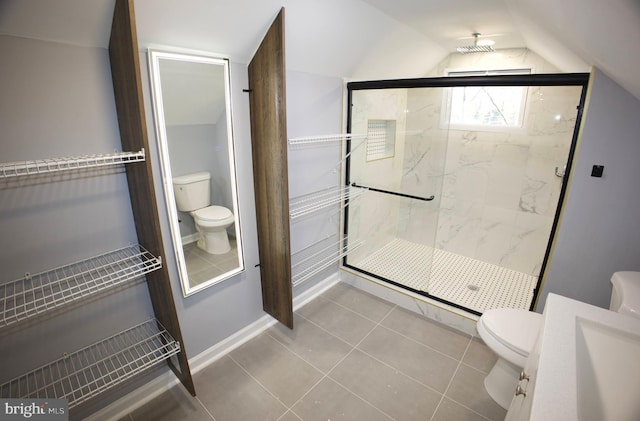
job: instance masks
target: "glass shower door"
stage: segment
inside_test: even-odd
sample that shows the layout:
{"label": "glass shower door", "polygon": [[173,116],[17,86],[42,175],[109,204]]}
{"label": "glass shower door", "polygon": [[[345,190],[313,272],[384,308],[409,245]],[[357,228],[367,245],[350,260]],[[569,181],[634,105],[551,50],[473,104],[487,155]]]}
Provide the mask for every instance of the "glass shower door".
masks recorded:
{"label": "glass shower door", "polygon": [[348,160],[347,183],[353,188],[367,189],[366,193],[350,203],[346,210],[345,229],[348,243],[362,242],[361,246],[345,259],[345,264],[370,275],[418,292],[428,293],[433,261],[447,145],[448,122],[442,120],[441,110],[445,88],[414,88],[410,89],[368,89],[352,91],[351,104],[350,133],[367,135],[364,141],[352,140]]}
{"label": "glass shower door", "polygon": [[344,266],[478,315],[491,308],[529,308],[534,298],[551,251],[551,242],[558,219],[577,138],[587,76],[541,75],[509,75],[499,77],[418,79],[412,80],[355,82],[349,85],[349,128],[351,133],[363,135],[366,140],[360,143],[354,139],[348,146],[346,181],[350,188],[363,188],[367,193],[347,204],[344,221],[344,232],[349,243],[362,241],[363,245],[343,260]]}

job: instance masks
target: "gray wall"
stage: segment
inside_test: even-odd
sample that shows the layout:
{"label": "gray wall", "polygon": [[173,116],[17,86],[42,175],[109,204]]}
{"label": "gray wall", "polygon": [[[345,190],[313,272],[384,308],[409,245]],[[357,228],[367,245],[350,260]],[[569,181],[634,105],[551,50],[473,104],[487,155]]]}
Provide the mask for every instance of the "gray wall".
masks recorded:
{"label": "gray wall", "polygon": [[[640,101],[601,72],[595,69],[591,82],[590,95],[583,123],[581,138],[572,172],[572,178],[553,254],[545,276],[546,281],[536,310],[542,311],[548,293],[552,292],[606,308],[609,304],[611,286],[609,281],[613,272],[624,270],[640,271],[640,196],[638,186],[640,178],[640,166],[637,161],[640,156]],[[603,178],[590,177],[593,164],[605,165]]]}
{"label": "gray wall", "polygon": [[[639,155],[640,102],[601,73],[596,71],[571,185],[540,308],[547,292],[555,292],[602,306],[608,305],[611,272],[618,270],[640,270],[640,230],[637,213],[640,198],[635,187],[640,176],[640,168],[635,161]],[[107,50],[0,36],[0,52],[4,60],[0,70],[0,124],[3,138],[0,147],[1,162],[114,151],[120,147]],[[3,282],[117,248],[136,240],[124,173],[115,170],[115,174],[54,177],[55,182],[49,184],[49,178],[27,185],[4,184],[0,192],[0,264]],[[161,214],[169,271],[188,356],[193,357],[263,316],[259,273],[253,189],[248,97],[241,89],[248,87],[246,64],[231,63],[231,72],[241,225],[244,240],[246,272],[187,298],[183,299],[170,247],[167,213]],[[0,342],[0,382],[51,359],[123,329],[152,314],[146,287],[142,283],[4,336]],[[289,136],[301,136],[341,132],[341,79],[289,72],[287,89]],[[337,164],[340,149],[330,148],[295,157],[290,152],[290,189],[292,196],[334,185],[340,174],[329,168]],[[328,214],[303,229],[292,227],[293,247],[301,247],[334,230],[339,220]],[[142,59],[148,125],[152,149],[148,155],[154,165],[158,195],[162,192],[144,55]],[[600,179],[588,177],[592,163],[605,165],[605,176]],[[295,295],[314,285],[315,280],[295,290]],[[157,201],[163,209],[164,197]]]}
{"label": "gray wall", "polygon": [[[228,207],[233,213],[233,201],[231,188],[231,184],[229,180],[230,169],[229,154],[229,149],[227,141],[227,134],[226,113],[223,113],[215,124],[216,132],[215,136],[216,142],[214,146],[214,167],[212,173],[211,187],[212,191],[212,203],[218,205]],[[234,232],[231,226],[229,231]]]}
{"label": "gray wall", "polygon": [[[3,133],[0,145],[0,162],[97,153],[108,153],[121,149],[110,74],[108,53],[105,49],[81,47],[0,35],[0,53],[4,57],[0,70],[0,124]],[[0,190],[0,251],[1,283],[24,276],[24,272],[37,273],[137,242],[124,171],[114,169],[23,181],[3,181]],[[251,152],[248,96],[241,91],[248,86],[246,64],[231,63],[232,97],[241,225],[245,250],[245,272],[187,298],[183,298],[169,236],[150,99],[145,54],[141,58],[145,103],[151,148],[147,155],[153,164],[167,258],[164,263],[168,268],[188,356],[194,357],[263,316],[258,258]],[[145,283],[140,283],[95,301],[87,302],[54,316],[3,334],[0,344],[0,383],[40,365],[147,319],[153,313]],[[341,79],[291,73],[288,91],[289,109],[296,109],[290,118],[290,130],[300,135],[339,132],[341,124]],[[106,394],[83,410],[82,416],[130,391],[131,387]],[[293,291],[296,296],[319,281],[319,277]],[[339,149],[330,153],[330,166],[339,161]],[[334,178],[323,181],[330,184],[339,179],[338,173],[331,172]],[[292,178],[301,169],[292,163]],[[130,386],[149,380],[147,376]],[[164,368],[149,375],[165,372]]]}
{"label": "gray wall", "polygon": [[[166,251],[166,263],[171,277],[174,296],[185,341],[185,347],[190,358],[202,352],[263,316],[259,269],[254,267],[258,262],[257,236],[253,187],[248,99],[241,89],[247,86],[247,70],[246,65],[231,63],[232,103],[232,111],[235,122],[234,130],[236,149],[238,188],[240,208],[240,221],[243,238],[246,271],[229,279],[186,298],[182,296],[177,266],[170,237],[169,218],[165,205],[163,182],[161,175],[148,80],[148,67],[142,65],[143,89],[152,160],[164,243]],[[147,62],[145,53],[141,53],[141,63]]]}
{"label": "gray wall", "polygon": [[[175,177],[202,171],[206,171],[211,174],[210,187],[212,204],[228,207],[233,213],[232,196],[230,185],[228,150],[226,132],[226,122],[224,118],[216,124],[171,125],[166,128],[168,149],[170,158],[171,174]],[[181,237],[196,233],[195,223],[191,215],[179,211]],[[235,232],[232,226],[230,232]]]}
{"label": "gray wall", "polygon": [[[287,71],[287,128],[289,138],[337,134],[343,132],[342,123],[342,96],[343,82],[341,78],[315,75],[299,72]],[[328,144],[290,147],[288,152],[289,172],[289,197],[295,198],[340,185],[341,153],[342,142],[329,142]],[[296,253],[303,250],[315,252],[324,247],[331,247],[334,242],[339,240],[340,212],[339,206],[321,210],[291,222],[290,231],[293,264],[298,261]],[[319,280],[338,270],[338,262],[332,265],[306,282],[293,289],[296,295],[312,286]],[[294,278],[304,267],[295,267],[293,274]]]}
{"label": "gray wall", "polygon": [[[146,102],[147,120],[150,136],[151,149],[164,241],[167,252],[167,266],[169,270],[186,347],[189,358],[199,354],[263,316],[259,269],[254,266],[259,264],[253,181],[248,94],[241,91],[248,86],[247,65],[232,62],[230,66],[231,78],[232,112],[237,172],[241,230],[243,238],[246,271],[240,274],[191,296],[183,298],[180,286],[177,267],[171,245],[167,214],[165,210],[161,176],[148,82],[148,69],[143,65],[143,90]],[[289,136],[333,133],[340,130],[342,105],[342,79],[287,72],[287,103]],[[337,218],[328,222],[326,218],[299,231],[292,228],[292,243],[298,244],[297,238],[304,237],[305,242],[312,241],[330,230],[337,231]],[[308,162],[298,164],[293,157],[289,167],[291,183],[297,183],[303,179],[299,174],[308,174],[303,167]],[[295,296],[303,292],[337,269],[337,265],[293,291]],[[339,183],[339,174],[332,172],[334,179],[316,179],[313,187],[322,188],[317,183]],[[340,160],[339,149],[330,152],[329,166],[335,165]],[[322,158],[315,153],[313,165],[326,166],[321,164]],[[146,63],[146,55],[141,52],[141,62]]]}
{"label": "gray wall", "polygon": [[[3,62],[0,68],[0,126],[3,130],[0,145],[0,162],[7,162],[111,152],[121,149],[110,73],[108,53],[105,49],[87,48],[0,35],[0,52]],[[34,274],[121,248],[137,241],[124,169],[110,168],[0,181],[0,283],[23,277],[26,272]],[[71,352],[146,320],[153,314],[146,285],[141,283],[58,313],[0,332],[0,383],[62,356],[64,352]]]}

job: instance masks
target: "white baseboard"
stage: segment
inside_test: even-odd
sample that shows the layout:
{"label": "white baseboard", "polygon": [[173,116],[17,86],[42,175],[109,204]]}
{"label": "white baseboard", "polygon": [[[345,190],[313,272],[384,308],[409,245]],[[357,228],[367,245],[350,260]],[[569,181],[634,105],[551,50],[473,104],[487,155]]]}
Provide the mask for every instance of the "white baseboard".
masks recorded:
{"label": "white baseboard", "polygon": [[[209,365],[228,353],[250,340],[278,322],[278,321],[269,315],[264,315],[259,319],[213,346],[190,359],[189,362],[192,373],[197,373],[203,368]],[[294,311],[303,306],[336,284],[340,281],[339,273],[335,273],[321,281],[317,284],[300,294],[293,299],[293,307]]]}
{"label": "white baseboard", "polygon": [[341,276],[340,272],[336,272],[302,293],[293,298],[293,308],[295,312],[297,310],[320,295],[341,281]]}
{"label": "white baseboard", "polygon": [[142,406],[179,383],[179,381],[172,371],[168,369],[165,373],[159,376],[128,394],[89,416],[83,421],[104,421],[119,420],[125,417],[134,410]]}
{"label": "white baseboard", "polygon": [[273,325],[278,321],[267,314],[259,319],[209,348],[195,356],[189,359],[189,363],[192,374],[197,373],[233,350],[247,342]]}
{"label": "white baseboard", "polygon": [[[129,413],[149,402],[179,383],[178,379],[169,369],[168,371],[88,417],[84,421],[101,421],[118,420],[124,417]],[[190,368],[193,375],[277,323],[277,320],[266,314],[259,319],[197,355],[189,359]],[[294,311],[305,305],[340,281],[340,273],[335,273],[293,298],[293,305]]]}
{"label": "white baseboard", "polygon": [[199,233],[195,232],[197,233],[190,234],[185,236],[181,238],[181,242],[183,246],[190,244],[197,241],[199,237]]}

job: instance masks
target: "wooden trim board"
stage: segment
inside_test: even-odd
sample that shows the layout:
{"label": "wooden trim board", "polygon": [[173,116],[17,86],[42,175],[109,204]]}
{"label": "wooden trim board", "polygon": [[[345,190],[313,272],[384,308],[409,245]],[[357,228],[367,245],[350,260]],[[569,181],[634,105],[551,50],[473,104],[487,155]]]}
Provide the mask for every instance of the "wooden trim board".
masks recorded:
{"label": "wooden trim board", "polygon": [[261,43],[248,67],[252,148],[255,195],[263,304],[264,310],[289,328],[293,328],[293,313],[289,213],[286,104],[284,8],[282,8]]}
{"label": "wooden trim board", "polygon": [[[127,151],[150,150],[148,140],[143,99],[134,11],[133,0],[116,0],[109,46],[109,53],[120,134],[123,150]],[[139,243],[156,256],[166,263],[153,180],[151,161],[146,161],[126,166],[127,176],[132,209]],[[180,344],[181,352],[177,354],[178,366],[168,359],[168,364],[190,393],[195,396],[195,391],[173,298],[168,270],[164,264],[161,269],[147,274],[147,284],[156,318]]]}

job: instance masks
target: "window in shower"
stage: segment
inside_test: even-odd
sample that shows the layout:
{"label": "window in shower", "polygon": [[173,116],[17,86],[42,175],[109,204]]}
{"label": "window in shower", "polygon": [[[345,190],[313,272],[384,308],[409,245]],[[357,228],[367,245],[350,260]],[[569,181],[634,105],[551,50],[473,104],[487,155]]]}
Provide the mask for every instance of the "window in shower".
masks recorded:
{"label": "window in shower", "polygon": [[[393,121],[395,134],[394,154],[386,159],[375,159],[363,148],[346,148],[345,183],[366,188],[368,192],[347,204],[344,209],[344,242],[363,241],[363,245],[343,259],[343,266],[367,276],[476,314],[498,307],[531,308],[545,268],[568,178],[556,176],[555,167],[570,169],[588,74],[557,75],[513,75],[478,77],[450,77],[388,81],[352,82],[347,84],[348,108],[347,130],[351,133],[371,133],[370,122]],[[491,98],[479,109],[491,109],[498,100],[497,88],[506,88],[500,111],[508,121],[520,121],[518,130],[478,130],[475,126],[452,130],[451,91],[465,88],[467,95],[479,95],[484,88]],[[527,112],[521,117],[523,100],[527,105]],[[378,130],[386,134],[387,127]]]}
{"label": "window in shower", "polygon": [[[481,130],[489,130],[519,128],[523,126],[528,88],[527,86],[460,86],[451,88],[448,106],[450,113],[446,122],[451,129],[468,130],[472,129]],[[508,69],[504,70],[482,71],[448,71],[448,76],[464,77],[515,74],[530,74],[531,69]]]}

